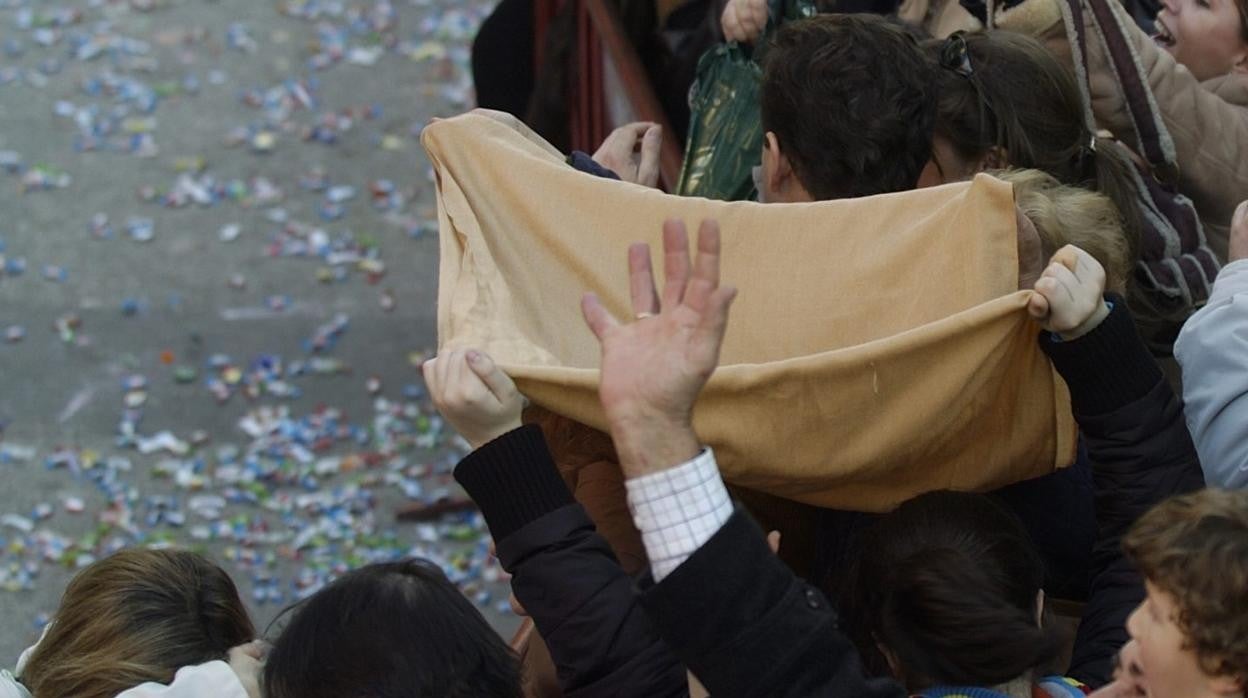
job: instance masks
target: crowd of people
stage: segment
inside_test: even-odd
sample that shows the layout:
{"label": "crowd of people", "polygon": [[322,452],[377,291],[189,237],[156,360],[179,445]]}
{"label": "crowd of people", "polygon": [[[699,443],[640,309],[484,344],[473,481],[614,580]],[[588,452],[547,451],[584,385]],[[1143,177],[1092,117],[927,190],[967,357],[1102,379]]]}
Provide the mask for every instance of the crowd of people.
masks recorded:
{"label": "crowd of people", "polygon": [[[535,665],[498,635],[437,567],[416,559],[353,570],[289,610],[277,634],[261,638],[228,574],[198,553],[128,549],[92,564],[73,578],[41,640],[0,676],[0,698],[343,698],[566,696],[905,696],[1235,698],[1248,694],[1248,201],[1248,47],[1248,1],[1164,0],[1151,37],[1134,20],[1140,8],[1097,0],[1026,0],[1014,3],[928,8],[925,27],[873,14],[825,14],[784,23],[766,38],[759,106],[765,135],[755,175],[759,203],[798,203],[878,195],[956,182],[987,172],[1014,185],[1018,230],[1018,275],[1040,348],[1066,383],[1079,432],[1079,457],[1069,468],[992,493],[929,491],[882,515],[826,511],[817,537],[822,564],[798,574],[776,554],[786,531],[765,532],[723,481],[714,452],[694,430],[695,403],[718,364],[736,290],[720,278],[721,236],[715,220],[703,220],[693,241],[680,220],[663,226],[663,283],[656,285],[650,249],[641,243],[627,250],[632,318],[615,318],[592,293],[581,301],[585,324],[602,346],[598,391],[627,504],[625,527],[641,541],[640,570],[610,541],[619,522],[600,520],[559,472],[548,427],[486,350],[451,346],[422,366],[432,403],[473,448],[454,475],[481,510],[511,581],[515,610],[532,619],[555,671],[548,682],[534,679]],[[570,155],[572,167],[631,186],[657,186],[660,131],[653,124],[629,124],[610,136],[595,155]],[[1156,171],[1146,130],[1110,48],[1081,38],[1115,20],[1165,129],[1157,144],[1178,163],[1171,177]],[[758,41],[770,19],[766,0],[729,0],[721,17],[725,40]],[[1195,211],[1195,236],[1182,236],[1184,210]]]}

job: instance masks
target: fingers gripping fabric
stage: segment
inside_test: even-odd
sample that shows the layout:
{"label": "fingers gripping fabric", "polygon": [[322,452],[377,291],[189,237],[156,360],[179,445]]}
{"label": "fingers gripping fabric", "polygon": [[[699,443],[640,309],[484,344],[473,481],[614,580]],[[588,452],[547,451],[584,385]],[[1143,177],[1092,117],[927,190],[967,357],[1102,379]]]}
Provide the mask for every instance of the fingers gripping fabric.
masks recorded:
{"label": "fingers gripping fabric", "polygon": [[601,430],[607,427],[596,395],[599,346],[580,315],[580,295],[593,290],[617,319],[631,318],[626,258],[629,242],[648,241],[661,280],[661,227],[666,218],[680,218],[694,230],[703,218],[717,218],[722,231],[723,281],[739,288],[718,369],[699,399],[694,420],[700,439],[713,448],[728,483],[822,506],[871,511],[886,510],[916,494],[938,488],[985,490],[1046,473],[1074,461],[1075,430],[1066,389],[1035,342],[1038,328],[1026,315],[1029,292],[1018,292],[1016,226],[1010,185],[983,175],[970,183],[855,200],[795,205],[770,205],[675,197],[644,187],[587,176],[568,167],[559,153],[506,114],[476,112],[429,125],[422,139],[437,174],[441,253],[438,312],[440,349],[471,346],[487,351],[515,379],[520,390],[538,405]]}

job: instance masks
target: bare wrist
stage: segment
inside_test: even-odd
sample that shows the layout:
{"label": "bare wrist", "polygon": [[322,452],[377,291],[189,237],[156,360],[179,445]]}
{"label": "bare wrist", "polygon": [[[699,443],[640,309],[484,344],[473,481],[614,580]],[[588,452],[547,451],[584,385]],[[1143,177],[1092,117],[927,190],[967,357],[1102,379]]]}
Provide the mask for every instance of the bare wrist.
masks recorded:
{"label": "bare wrist", "polygon": [[497,429],[473,439],[469,440],[471,447],[475,450],[521,427],[522,423],[520,419],[516,419],[514,422],[502,426]]}
{"label": "bare wrist", "polygon": [[701,444],[688,420],[675,420],[656,417],[612,422],[612,435],[624,474],[629,479],[673,468],[693,459],[701,452]]}
{"label": "bare wrist", "polygon": [[1064,341],[1073,341],[1090,333],[1103,323],[1110,313],[1110,305],[1103,300],[1092,316],[1078,327],[1071,331],[1058,333]]}

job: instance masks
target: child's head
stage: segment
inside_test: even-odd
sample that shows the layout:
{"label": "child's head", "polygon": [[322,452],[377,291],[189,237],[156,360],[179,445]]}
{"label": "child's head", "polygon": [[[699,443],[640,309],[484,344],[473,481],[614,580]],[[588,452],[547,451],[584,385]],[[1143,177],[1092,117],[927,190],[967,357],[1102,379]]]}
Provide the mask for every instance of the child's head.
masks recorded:
{"label": "child's head", "polygon": [[229,649],[254,639],[255,631],[232,580],[222,569],[196,553],[170,550],[127,549],[92,564],[77,574],[69,584],[50,628],[23,668],[20,679],[36,698],[110,698],[145,681],[169,682],[180,667],[226,658]]}
{"label": "child's head", "polygon": [[932,492],[907,501],[862,533],[842,604],[847,625],[868,665],[876,671],[892,671],[914,692],[940,685],[992,686],[1012,681],[1056,659],[1063,639],[1055,624],[1043,622],[1043,593],[1044,564],[1019,519],[988,495],[952,492]]}
{"label": "child's head", "polygon": [[[992,170],[991,175],[1013,184],[1016,207],[1035,228],[1040,241],[1039,257],[1041,270],[1058,250],[1067,245],[1074,245],[1086,251],[1102,265],[1106,273],[1106,289],[1120,294],[1126,292],[1133,256],[1130,242],[1124,234],[1118,207],[1105,195],[1079,187],[1064,185],[1048,173],[1033,169]],[[1033,279],[1019,287],[1029,289],[1035,284]],[[1023,266],[1020,258],[1020,272]]]}
{"label": "child's head", "polygon": [[1156,41],[1199,80],[1204,81],[1234,72],[1248,73],[1248,0],[1163,0],[1163,6],[1158,15]]}
{"label": "child's head", "polygon": [[1128,629],[1136,646],[1136,660],[1142,673],[1140,680],[1151,698],[1177,698],[1207,695],[1242,696],[1248,683],[1248,491],[1206,490],[1168,500],[1141,517],[1124,540],[1124,548],[1146,580],[1147,598],[1129,618]]}
{"label": "child's head", "polygon": [[344,696],[369,696],[373,698],[407,698],[413,696],[437,696],[441,698],[519,698],[520,690],[518,660],[475,608],[439,569],[420,559],[397,562],[373,564],[348,573],[294,608],[292,617],[267,655],[262,684],[267,698],[340,698]]}

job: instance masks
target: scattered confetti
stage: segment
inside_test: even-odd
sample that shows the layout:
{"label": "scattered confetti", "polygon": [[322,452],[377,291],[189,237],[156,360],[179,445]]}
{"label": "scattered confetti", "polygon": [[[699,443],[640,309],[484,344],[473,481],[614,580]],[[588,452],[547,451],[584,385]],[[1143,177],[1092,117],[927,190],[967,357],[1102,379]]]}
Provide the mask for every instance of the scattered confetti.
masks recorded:
{"label": "scattered confetti", "polygon": [[[199,26],[205,12],[229,15],[224,3],[0,0],[0,97],[16,118],[0,123],[0,178],[20,207],[0,231],[0,288],[40,299],[3,308],[5,362],[48,360],[38,390],[56,393],[73,375],[72,389],[44,421],[52,424],[72,394],[64,444],[23,441],[41,425],[39,415],[0,415],[0,472],[6,478],[38,478],[44,488],[0,499],[0,591],[35,595],[63,583],[50,569],[71,572],[126,546],[186,546],[211,552],[232,573],[254,608],[280,606],[314,593],[338,575],[364,564],[414,555],[433,560],[484,610],[505,614],[504,574],[488,551],[485,524],[450,477],[466,446],[434,411],[409,352],[410,328],[399,322],[412,297],[414,248],[433,253],[436,224],[428,168],[410,168],[420,130],[429,117],[459,113],[473,101],[468,51],[477,26],[493,5],[485,0],[286,0],[212,27]],[[17,624],[37,635],[53,610],[22,602]],[[409,94],[364,89],[397,76],[419,83],[418,113]],[[103,410],[114,433],[91,431],[87,416]],[[395,522],[404,503],[414,524]],[[53,329],[53,335],[27,335],[26,327]],[[40,129],[37,139],[18,128]]]}

